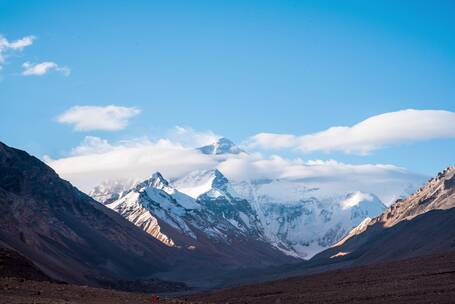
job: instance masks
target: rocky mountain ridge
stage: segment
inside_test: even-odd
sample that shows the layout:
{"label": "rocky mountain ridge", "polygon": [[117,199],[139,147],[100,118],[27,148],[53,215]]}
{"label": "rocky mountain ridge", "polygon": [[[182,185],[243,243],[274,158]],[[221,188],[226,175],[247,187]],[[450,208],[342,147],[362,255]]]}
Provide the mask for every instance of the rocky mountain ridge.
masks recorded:
{"label": "rocky mountain ridge", "polygon": [[332,264],[336,267],[350,265],[360,265],[375,262],[393,260],[455,250],[455,167],[449,167],[433,178],[417,191],[405,199],[399,200],[378,216],[363,222],[349,233],[346,237],[332,247],[322,252],[313,258],[313,263],[326,264]]}
{"label": "rocky mountain ridge", "polygon": [[[213,212],[203,207],[192,198],[176,190],[159,174],[137,184],[113,204],[120,208],[116,212],[97,202],[62,179],[50,168],[39,160],[23,151],[12,148],[0,143],[0,248],[13,249],[32,262],[47,275],[59,281],[95,286],[113,286],[117,288],[147,286],[154,282],[168,286],[185,286],[182,281],[189,285],[209,287],[221,283],[233,270],[264,267],[295,262],[296,260],[287,256],[261,240],[253,238],[226,219],[222,220]],[[159,230],[152,224],[159,220]],[[119,212],[130,217],[127,221]],[[139,221],[131,224],[133,218]],[[214,226],[214,222],[222,224]]]}
{"label": "rocky mountain ridge", "polygon": [[[107,206],[121,214],[129,220],[169,246],[185,246],[198,247],[195,242],[179,244],[163,232],[162,226],[170,225],[186,236],[196,240],[194,229],[212,239],[228,242],[232,236],[241,236],[265,242],[289,255],[306,259],[332,245],[367,217],[373,217],[381,213],[386,208],[375,195],[358,192],[350,193],[345,196],[322,200],[313,197],[292,201],[275,201],[262,192],[262,184],[242,183],[232,183],[217,169],[192,172],[185,176],[169,181],[165,180],[160,173],[155,173],[150,179],[138,184],[129,191],[117,194],[120,198]],[[283,181],[270,181],[279,184]]]}
{"label": "rocky mountain ridge", "polygon": [[446,210],[455,207],[455,166],[451,166],[438,173],[436,177],[432,178],[423,186],[407,198],[398,200],[380,215],[374,218],[369,218],[351,231],[338,245],[341,244],[350,238],[367,230],[369,226],[373,226],[379,224],[386,228],[391,227],[405,220],[411,220],[418,216],[433,210]]}
{"label": "rocky mountain ridge", "polygon": [[111,280],[121,277],[126,278],[137,278],[169,269],[173,259],[162,244],[149,236],[116,213],[106,208],[75,188],[69,183],[60,179],[56,173],[39,160],[23,151],[11,148],[0,142],[0,246],[16,250],[33,262],[48,275],[59,280],[83,284],[98,284],[100,278]]}

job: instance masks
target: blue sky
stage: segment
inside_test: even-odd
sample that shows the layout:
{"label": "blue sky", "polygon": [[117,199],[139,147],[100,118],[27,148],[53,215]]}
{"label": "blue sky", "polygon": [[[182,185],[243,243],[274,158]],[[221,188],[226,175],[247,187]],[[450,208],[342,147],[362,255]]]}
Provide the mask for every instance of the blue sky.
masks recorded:
{"label": "blue sky", "polygon": [[[9,52],[0,72],[0,140],[39,156],[64,157],[88,135],[115,141],[140,137],[160,138],[175,126],[185,126],[200,131],[212,131],[240,143],[260,132],[301,135],[322,131],[334,126],[351,126],[375,115],[407,109],[455,111],[455,3],[451,1],[136,1],[128,3],[117,1],[0,1],[0,34],[10,42],[30,35],[37,37],[32,44],[21,51]],[[265,152],[306,159],[332,159],[353,164],[384,163],[405,167],[415,172],[431,175],[454,162],[455,138],[446,137],[427,140],[394,143],[363,155],[322,151],[305,152],[293,149]],[[75,105],[138,107],[142,112],[129,120],[128,127],[114,132],[99,130],[76,132],[68,125],[59,124],[56,117]],[[24,62],[38,63],[49,61],[71,70],[69,76],[55,70],[40,76],[22,76]]]}

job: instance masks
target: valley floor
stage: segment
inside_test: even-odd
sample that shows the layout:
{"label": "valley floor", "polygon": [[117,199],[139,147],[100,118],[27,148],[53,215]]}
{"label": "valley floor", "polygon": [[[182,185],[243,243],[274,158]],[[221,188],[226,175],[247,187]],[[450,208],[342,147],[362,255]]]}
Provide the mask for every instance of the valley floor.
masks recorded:
{"label": "valley floor", "polygon": [[[364,303],[411,303],[415,304],[430,303],[455,303],[455,252],[443,254],[341,270],[306,276],[298,277],[229,289],[220,290],[209,293],[190,295],[177,299],[163,299],[158,303],[177,304],[189,303],[242,304],[284,304],[303,303],[307,304]],[[153,303],[151,294],[132,293],[43,281],[35,281],[3,277],[0,281],[0,304],[23,304],[27,303],[44,304],[94,304]]]}
{"label": "valley floor", "polygon": [[311,304],[322,303],[326,304],[345,303],[411,303],[415,304],[426,303],[455,303],[455,252],[446,254],[415,258],[407,260],[328,272],[309,276],[292,278],[271,282],[217,291],[216,292],[191,296],[189,300],[200,301],[206,303],[255,304],[283,304],[300,303]]}
{"label": "valley floor", "polygon": [[[147,294],[123,292],[105,289],[95,288],[48,282],[42,282],[13,278],[0,278],[0,303],[3,304],[92,304],[123,304],[129,303],[133,304],[152,303],[152,296]],[[187,301],[175,299],[162,299],[159,303],[168,304],[175,303],[173,304],[188,303]]]}

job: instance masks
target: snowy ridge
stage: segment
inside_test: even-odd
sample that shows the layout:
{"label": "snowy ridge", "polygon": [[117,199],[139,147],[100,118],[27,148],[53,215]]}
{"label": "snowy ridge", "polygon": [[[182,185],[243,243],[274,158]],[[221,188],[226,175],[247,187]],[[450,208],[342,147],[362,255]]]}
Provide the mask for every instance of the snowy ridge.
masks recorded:
{"label": "snowy ridge", "polygon": [[[209,172],[201,172],[202,177],[210,179],[212,188],[195,199],[179,191],[157,172],[150,178],[136,185],[119,199],[106,206],[112,209],[162,242],[169,246],[191,245],[196,243],[200,234],[204,235],[208,238],[220,242],[228,242],[237,237],[249,237],[260,238],[259,232],[252,223],[255,219],[247,202],[234,198],[227,193],[227,179],[218,171],[213,170]],[[164,223],[194,241],[180,244],[171,236],[164,233],[162,228]],[[202,178],[197,180],[205,182]]]}
{"label": "snowy ridge", "polygon": [[[221,232],[206,226],[207,218],[201,218],[204,214],[199,213],[200,205],[192,198],[178,191],[169,185],[168,181],[163,178],[161,174],[157,172],[150,178],[138,184],[120,199],[108,205],[108,207],[118,212],[141,228],[148,227],[150,231],[157,231],[161,230],[159,222],[163,222],[179,231],[185,235],[195,240],[198,238],[192,229],[199,229],[204,231],[208,235],[222,239],[225,235]],[[139,210],[143,210],[140,217],[131,217]]]}
{"label": "snowy ridge", "polygon": [[[378,197],[367,191],[349,190],[330,185],[320,186],[317,182],[299,179],[286,178],[238,181],[234,182],[229,180],[217,169],[190,172],[183,176],[176,177],[168,181],[159,173],[155,173],[151,178],[139,183],[135,183],[129,192],[124,190],[128,186],[112,183],[110,192],[108,186],[99,187],[92,193],[94,198],[104,200],[117,197],[117,201],[108,205],[157,238],[168,243],[176,242],[172,237],[162,232],[164,223],[197,242],[197,235],[203,234],[210,239],[228,243],[235,237],[245,237],[265,241],[288,255],[307,259],[338,242],[367,218],[373,218],[385,211],[385,206]],[[210,145],[198,148],[201,153],[214,155],[246,153],[225,137]],[[410,189],[400,185],[405,192]]]}
{"label": "snowy ridge", "polygon": [[307,187],[301,183],[290,180],[268,180],[234,183],[230,182],[218,169],[193,172],[169,182],[159,173],[153,174],[151,178],[135,185],[129,192],[125,193],[116,201],[108,206],[153,236],[169,246],[179,246],[173,238],[162,231],[163,222],[197,242],[197,236],[200,232],[210,239],[229,243],[233,237],[246,237],[265,241],[288,255],[307,259],[336,243],[366,218],[376,217],[386,208],[375,195],[359,192],[332,197],[316,197],[317,189]]}
{"label": "snowy ridge", "polygon": [[139,199],[140,193],[134,192],[130,192],[128,195],[113,203],[106,206],[121,214],[127,219],[166,245],[172,247],[175,245],[174,241],[167,236],[163,233],[161,231],[157,218],[152,215],[148,209],[138,203],[140,201]]}
{"label": "snowy ridge", "polygon": [[234,184],[235,190],[251,203],[257,213],[267,240],[285,253],[307,259],[337,242],[351,230],[362,222],[365,218],[377,216],[385,210],[384,204],[375,196],[371,194],[356,192],[331,197],[322,195],[317,198],[318,188],[308,188],[300,183],[290,180],[280,180],[266,180]]}
{"label": "snowy ridge", "polygon": [[173,186],[188,194],[191,194],[203,208],[207,209],[218,217],[226,220],[242,234],[245,234],[259,239],[263,237],[256,212],[247,201],[236,194],[229,181],[218,169],[211,170],[195,171],[184,177],[173,181]]}
{"label": "snowy ridge", "polygon": [[349,233],[338,242],[332,246],[335,246],[333,247],[340,246],[346,242],[349,239],[356,235],[360,234],[366,230],[368,226],[372,219],[369,217],[367,217],[356,227],[352,229]]}
{"label": "snowy ridge", "polygon": [[[194,171],[185,176],[178,179],[173,179],[172,184],[174,187],[179,189],[179,191],[186,194],[194,199],[196,199],[203,194],[207,193],[214,189],[213,184],[221,184],[225,181],[221,180],[225,177],[217,170],[204,170],[202,171]],[[216,195],[216,193],[213,194]]]}

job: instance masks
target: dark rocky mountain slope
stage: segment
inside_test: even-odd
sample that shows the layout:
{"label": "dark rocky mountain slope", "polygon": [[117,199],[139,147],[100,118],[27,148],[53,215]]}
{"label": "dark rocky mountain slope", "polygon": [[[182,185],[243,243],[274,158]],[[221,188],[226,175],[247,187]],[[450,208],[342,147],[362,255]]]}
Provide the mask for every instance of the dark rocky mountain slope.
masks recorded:
{"label": "dark rocky mountain slope", "polygon": [[59,178],[55,172],[39,160],[23,151],[11,148],[0,142],[0,246],[14,249],[33,262],[47,274],[56,279],[74,283],[95,284],[98,279],[108,280],[120,277],[124,279],[134,279],[145,276],[150,276],[159,271],[166,271],[175,260],[170,260],[170,251],[158,241],[152,238],[114,212],[103,206],[78,190],[69,183]]}
{"label": "dark rocky mountain slope", "polygon": [[[72,283],[99,286],[113,286],[122,290],[122,284],[128,286],[140,279],[146,284],[157,282],[161,285],[170,285],[163,281],[183,281],[194,286],[212,286],[224,281],[225,277],[239,269],[276,265],[297,261],[262,241],[247,237],[233,238],[230,242],[211,240],[198,230],[196,225],[209,225],[206,229],[212,229],[209,223],[201,223],[203,217],[198,218],[200,223],[189,221],[187,226],[196,234],[190,238],[164,221],[160,222],[162,231],[172,236],[175,241],[186,246],[168,246],[121,216],[116,212],[97,202],[60,178],[53,170],[36,158],[23,151],[9,147],[0,142],[0,246],[15,250],[31,261],[47,275],[57,280]],[[149,193],[153,193],[161,197],[160,204],[169,203],[171,208],[174,202],[162,191],[150,189]],[[198,241],[196,246],[191,246],[194,240]],[[171,210],[159,209],[168,214]]]}
{"label": "dark rocky mountain slope", "polygon": [[37,267],[30,261],[25,258],[15,251],[5,248],[0,248],[0,278],[10,277],[11,278],[16,278],[25,280],[40,281],[53,281],[50,277],[46,275]]}

